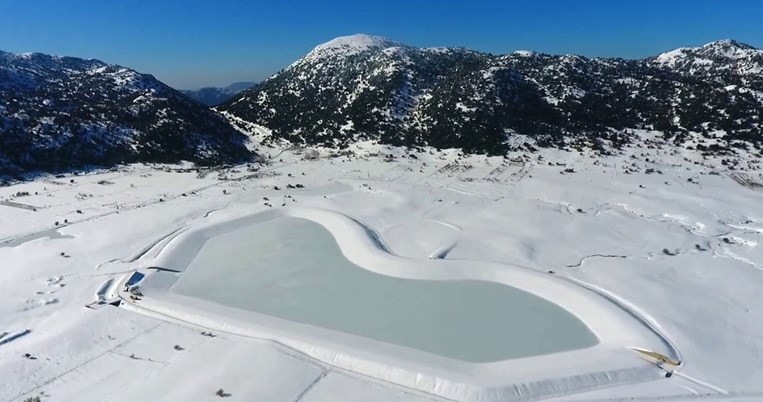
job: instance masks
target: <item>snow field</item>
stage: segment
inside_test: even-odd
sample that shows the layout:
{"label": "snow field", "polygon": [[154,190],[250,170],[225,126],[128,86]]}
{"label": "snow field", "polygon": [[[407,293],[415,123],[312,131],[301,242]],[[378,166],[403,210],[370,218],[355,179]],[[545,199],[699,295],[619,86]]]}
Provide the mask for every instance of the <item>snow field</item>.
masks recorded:
{"label": "snow field", "polygon": [[[434,394],[409,389],[338,368],[320,378],[328,353],[318,360],[304,355],[293,365],[270,354],[294,355],[293,349],[224,333],[207,340],[199,326],[107,307],[93,310],[82,307],[96,299],[94,293],[108,278],[120,278],[156,256],[176,230],[268,210],[269,204],[333,210],[358,220],[376,230],[394,255],[423,259],[449,247],[442,261],[465,259],[489,261],[576,280],[607,291],[647,315],[678,348],[684,363],[677,376],[659,379],[660,371],[644,363],[654,381],[605,388],[575,397],[581,400],[640,397],[662,400],[756,400],[763,396],[763,368],[759,365],[763,349],[763,312],[758,307],[761,287],[760,192],[740,185],[721,170],[721,176],[707,174],[720,166],[687,164],[681,156],[649,149],[651,162],[622,156],[596,160],[576,153],[548,151],[516,165],[500,158],[462,157],[452,151],[419,153],[417,159],[402,157],[404,151],[362,144],[353,148],[356,156],[305,161],[293,151],[285,152],[263,168],[269,174],[233,181],[248,174],[245,167],[222,180],[215,173],[199,179],[195,173],[166,172],[136,165],[122,171],[51,180],[65,183],[54,187],[44,180],[0,188],[0,198],[9,199],[20,190],[41,193],[12,201],[41,206],[37,211],[0,205],[1,260],[0,333],[30,330],[28,334],[0,346],[0,401],[15,401],[44,392],[44,401],[89,400],[119,400],[122,394],[161,400],[161,395],[194,395],[195,400],[219,400],[214,394],[219,387],[231,393],[231,400],[252,400],[267,394],[272,401],[333,400],[338,395],[354,400],[441,400]],[[265,372],[283,373],[284,382],[265,381],[254,390],[242,379],[228,385],[214,376],[250,379],[242,373]],[[534,399],[555,396],[568,400],[547,372],[545,389],[538,387]],[[229,356],[228,350],[238,350],[249,359],[233,359],[223,367],[202,363]],[[130,358],[130,354],[167,363],[178,354],[165,368],[148,375],[156,363]],[[623,174],[623,166],[638,163],[642,173]],[[524,365],[528,376],[544,374],[543,368]],[[665,174],[643,174],[648,166],[658,166]],[[220,348],[194,346],[198,342],[221,342]],[[63,236],[33,236],[52,229]],[[395,154],[396,163],[386,163],[384,155]],[[304,184],[304,189],[287,189],[286,184]],[[633,358],[631,351],[621,350],[623,360]],[[506,394],[495,400],[524,399]],[[432,220],[452,225],[418,224]],[[567,167],[574,167],[575,173],[559,173]],[[127,347],[142,344],[143,353]],[[203,379],[176,381],[198,375]],[[113,185],[97,184],[101,180],[113,181]],[[187,349],[175,352],[175,343]],[[262,151],[275,155],[280,149]],[[37,360],[21,357],[27,352]]]}

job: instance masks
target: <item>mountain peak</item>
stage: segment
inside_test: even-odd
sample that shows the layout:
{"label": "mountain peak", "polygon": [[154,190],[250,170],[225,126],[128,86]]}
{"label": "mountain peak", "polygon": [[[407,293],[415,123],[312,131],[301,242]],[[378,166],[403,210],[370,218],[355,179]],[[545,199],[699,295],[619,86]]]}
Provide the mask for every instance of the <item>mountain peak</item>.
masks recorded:
{"label": "mountain peak", "polygon": [[707,60],[715,59],[736,60],[743,59],[762,51],[750,45],[730,39],[726,39],[711,42],[699,47],[681,47],[661,54],[654,58],[655,62],[661,65],[669,67],[673,67],[687,63],[693,64],[702,63],[707,64]]}
{"label": "mountain peak", "polygon": [[537,52],[529,50],[517,50],[512,53],[512,55],[519,57],[527,58],[531,58],[537,56]]}
{"label": "mountain peak", "polygon": [[310,54],[316,55],[335,54],[343,53],[349,55],[355,54],[370,50],[379,50],[394,47],[405,46],[398,42],[392,41],[383,37],[364,34],[356,34],[354,35],[344,36],[338,37],[327,42],[317,46]]}
{"label": "mountain peak", "polygon": [[727,39],[725,40],[721,40],[709,43],[697,49],[699,54],[705,56],[713,56],[731,60],[749,57],[752,53],[760,51],[751,45],[750,45],[733,40]]}
{"label": "mountain peak", "polygon": [[748,44],[744,43],[731,39],[724,39],[722,40],[714,41],[706,44],[701,47],[704,49],[733,48],[740,49],[751,50],[756,48]]}

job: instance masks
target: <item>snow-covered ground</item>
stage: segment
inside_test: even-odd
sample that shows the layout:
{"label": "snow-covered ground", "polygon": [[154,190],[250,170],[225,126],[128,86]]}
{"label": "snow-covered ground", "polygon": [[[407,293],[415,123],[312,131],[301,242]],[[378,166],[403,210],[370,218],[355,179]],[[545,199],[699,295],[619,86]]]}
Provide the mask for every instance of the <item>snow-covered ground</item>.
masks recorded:
{"label": "snow-covered ground", "polygon": [[[122,303],[132,309],[98,305],[86,308],[131,272],[154,260],[170,240],[188,230],[229,218],[288,206],[328,210],[348,216],[374,230],[394,255],[415,259],[467,260],[510,266],[588,292],[611,299],[612,306],[636,314],[674,345],[682,363],[671,378],[624,346],[620,358],[651,373],[624,383],[607,378],[584,389],[559,381],[553,355],[544,356],[545,365],[526,365],[533,378],[548,380],[528,393],[485,395],[485,399],[626,400],[763,400],[763,314],[758,297],[763,289],[763,248],[758,246],[763,228],[763,190],[741,184],[719,165],[656,149],[640,149],[617,157],[596,158],[576,152],[546,151],[516,159],[461,155],[455,151],[410,153],[369,144],[358,144],[349,155],[330,156],[325,149],[317,160],[305,160],[305,151],[276,147],[259,150],[268,161],[253,172],[246,167],[204,174],[183,170],[184,166],[157,167],[135,166],[89,175],[51,178],[0,188],[0,346],[0,401],[20,401],[38,394],[43,401],[219,400],[218,388],[232,401],[443,401],[459,396],[347,369],[346,359],[333,362],[322,354],[220,327],[199,327],[206,317],[199,311],[197,320],[140,311],[141,301]],[[567,305],[599,336],[609,317],[599,322]],[[759,172],[744,173],[742,183],[763,182]],[[316,343],[314,351],[327,347]]]}

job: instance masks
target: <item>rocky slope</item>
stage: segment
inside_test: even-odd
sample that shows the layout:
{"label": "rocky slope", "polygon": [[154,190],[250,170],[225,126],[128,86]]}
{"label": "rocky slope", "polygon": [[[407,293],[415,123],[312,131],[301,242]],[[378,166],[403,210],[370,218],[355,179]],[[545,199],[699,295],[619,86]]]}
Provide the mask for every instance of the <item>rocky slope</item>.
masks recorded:
{"label": "rocky slope", "polygon": [[734,41],[720,41],[696,48],[683,48],[642,60],[589,58],[573,55],[550,55],[521,50],[508,55],[492,55],[461,48],[417,48],[368,35],[355,35],[329,41],[275,75],[217,108],[241,119],[270,128],[274,136],[300,143],[340,146],[359,139],[372,139],[395,145],[430,145],[443,148],[454,147],[470,152],[503,153],[509,148],[513,138],[531,138],[540,145],[579,144],[592,147],[630,142],[632,129],[660,130],[666,141],[710,152],[725,152],[737,147],[761,147],[761,117],[763,113],[763,51]]}
{"label": "rocky slope", "polygon": [[34,171],[54,171],[86,166],[136,162],[171,162],[186,160],[204,164],[232,162],[248,157],[249,153],[244,144],[246,138],[221,117],[150,76],[119,66],[92,60],[36,54],[15,54],[0,52],[0,174],[5,175]]}
{"label": "rocky slope", "polygon": [[218,105],[232,98],[241,92],[255,85],[255,82],[237,82],[225,87],[206,87],[195,90],[181,90],[182,93],[189,97],[209,106],[213,106]]}

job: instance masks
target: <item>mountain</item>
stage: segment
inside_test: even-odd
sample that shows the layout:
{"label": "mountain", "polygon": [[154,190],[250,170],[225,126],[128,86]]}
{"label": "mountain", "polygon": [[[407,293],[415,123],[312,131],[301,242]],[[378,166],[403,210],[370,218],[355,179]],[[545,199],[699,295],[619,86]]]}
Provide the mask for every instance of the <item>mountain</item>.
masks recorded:
{"label": "mountain", "polygon": [[195,90],[181,90],[182,93],[200,102],[209,106],[214,106],[222,103],[232,98],[239,93],[255,85],[255,82],[237,82],[223,88],[217,87],[206,87]]}
{"label": "mountain", "polygon": [[524,50],[504,55],[493,55],[461,48],[416,48],[375,36],[353,35],[322,44],[287,68],[218,107],[220,111],[273,130],[271,135],[295,142],[338,146],[364,138],[395,145],[453,147],[467,151],[499,154],[507,150],[513,137],[519,134],[533,138],[538,144],[547,146],[574,143],[595,147],[607,144],[618,146],[631,140],[632,129],[658,130],[668,140],[680,145],[697,136],[699,149],[723,151],[742,142],[760,147],[762,139],[760,121],[763,108],[763,51],[735,41],[720,41],[696,48],[683,48],[647,59],[589,58],[573,55],[549,55]]}
{"label": "mountain", "polygon": [[186,160],[204,164],[233,162],[250,156],[245,144],[246,138],[219,115],[146,74],[96,60],[52,56],[36,53],[19,55],[0,51],[0,174],[15,174],[27,171],[53,171],[92,165],[106,165],[135,162],[172,162]]}

